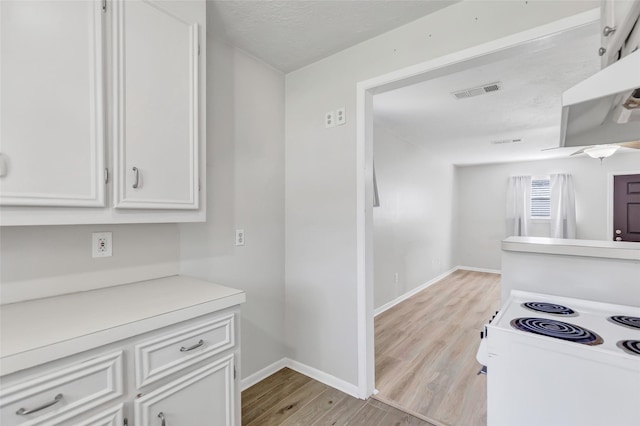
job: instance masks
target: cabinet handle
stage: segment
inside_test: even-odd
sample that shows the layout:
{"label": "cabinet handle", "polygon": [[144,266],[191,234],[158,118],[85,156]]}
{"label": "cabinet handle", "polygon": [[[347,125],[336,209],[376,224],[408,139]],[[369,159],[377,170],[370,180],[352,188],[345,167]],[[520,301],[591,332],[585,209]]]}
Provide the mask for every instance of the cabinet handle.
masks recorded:
{"label": "cabinet handle", "polygon": [[603,56],[606,52],[607,51],[606,48],[602,47],[600,47],[598,51],[599,56]]}
{"label": "cabinet handle", "polygon": [[205,342],[201,339],[198,343],[192,346],[187,348],[183,346],[182,348],[181,346],[180,352],[187,352],[197,348],[203,345],[204,343]]}
{"label": "cabinet handle", "polygon": [[607,37],[612,34],[615,33],[616,29],[616,27],[605,26],[603,29],[603,36]]}
{"label": "cabinet handle", "polygon": [[55,396],[53,401],[44,404],[38,407],[31,409],[20,408],[16,413],[18,415],[26,415],[31,414],[52,406],[56,404],[63,398],[63,394],[60,393]]}
{"label": "cabinet handle", "polygon": [[138,168],[134,166],[133,169],[135,180],[132,186],[135,189],[137,189],[139,185],[139,170]]}
{"label": "cabinet handle", "polygon": [[160,412],[157,417],[161,419],[161,426],[166,426],[166,423],[165,418],[163,412]]}

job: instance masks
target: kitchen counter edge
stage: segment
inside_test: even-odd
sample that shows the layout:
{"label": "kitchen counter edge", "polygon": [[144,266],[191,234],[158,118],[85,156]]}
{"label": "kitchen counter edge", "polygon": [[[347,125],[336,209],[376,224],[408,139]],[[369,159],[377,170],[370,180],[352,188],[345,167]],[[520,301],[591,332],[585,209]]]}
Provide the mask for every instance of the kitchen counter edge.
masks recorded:
{"label": "kitchen counter edge", "polygon": [[554,254],[572,256],[592,257],[640,261],[640,243],[593,240],[561,239],[538,237],[509,237],[502,241],[502,251],[523,252],[545,254]]}
{"label": "kitchen counter edge", "polygon": [[[177,323],[242,304],[246,301],[245,291],[183,276],[173,276],[100,289],[15,303],[0,306],[1,329],[0,352],[0,377],[5,375],[62,358]],[[153,290],[158,292],[150,305],[142,296]],[[81,303],[83,308],[78,311],[68,310],[69,306],[74,306]],[[30,321],[26,319],[35,316],[38,320]],[[119,303],[111,309],[110,303]]]}

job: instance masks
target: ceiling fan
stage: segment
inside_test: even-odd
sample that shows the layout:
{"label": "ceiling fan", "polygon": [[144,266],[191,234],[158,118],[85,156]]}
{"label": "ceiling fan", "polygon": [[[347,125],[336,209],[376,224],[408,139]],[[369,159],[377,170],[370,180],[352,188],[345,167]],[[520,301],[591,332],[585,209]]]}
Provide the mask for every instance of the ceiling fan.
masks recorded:
{"label": "ceiling fan", "polygon": [[604,145],[596,145],[583,148],[569,155],[571,156],[578,155],[583,153],[593,158],[599,158],[602,164],[603,159],[608,157],[612,155],[621,147],[625,147],[635,149],[640,149],[640,141],[632,141],[628,142]]}
{"label": "ceiling fan", "polygon": [[[594,145],[585,147],[581,149],[570,154],[569,156],[573,156],[581,154],[586,154],[591,157],[600,159],[602,164],[603,159],[608,157],[612,155],[621,147],[636,149],[640,149],[640,140],[634,141],[602,145]],[[559,149],[560,147],[551,148],[543,149],[543,151]]]}

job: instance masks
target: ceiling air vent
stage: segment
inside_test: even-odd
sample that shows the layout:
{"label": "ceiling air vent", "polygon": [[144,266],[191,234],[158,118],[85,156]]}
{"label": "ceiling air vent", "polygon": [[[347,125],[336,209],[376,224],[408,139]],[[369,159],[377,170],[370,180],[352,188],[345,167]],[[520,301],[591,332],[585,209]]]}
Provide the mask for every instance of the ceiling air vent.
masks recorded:
{"label": "ceiling air vent", "polygon": [[506,144],[519,143],[523,141],[522,139],[504,139],[502,140],[497,140],[491,141],[491,144],[498,145]]}
{"label": "ceiling air vent", "polygon": [[453,96],[457,99],[462,99],[482,95],[488,93],[495,92],[501,90],[502,86],[501,82],[495,82],[480,86],[459,91],[453,92]]}

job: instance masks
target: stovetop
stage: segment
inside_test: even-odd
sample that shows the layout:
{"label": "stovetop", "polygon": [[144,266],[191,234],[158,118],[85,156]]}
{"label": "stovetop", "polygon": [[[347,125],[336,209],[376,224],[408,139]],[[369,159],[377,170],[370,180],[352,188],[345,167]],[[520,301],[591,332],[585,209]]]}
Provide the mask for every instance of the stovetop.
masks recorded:
{"label": "stovetop", "polygon": [[509,299],[491,325],[506,331],[528,334],[544,340],[540,342],[552,344],[556,341],[560,344],[579,345],[593,350],[604,351],[620,356],[633,358],[639,361],[640,355],[631,353],[639,345],[634,341],[640,341],[640,328],[636,328],[640,314],[640,308],[631,306],[619,305],[513,290]]}

